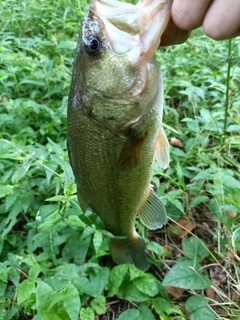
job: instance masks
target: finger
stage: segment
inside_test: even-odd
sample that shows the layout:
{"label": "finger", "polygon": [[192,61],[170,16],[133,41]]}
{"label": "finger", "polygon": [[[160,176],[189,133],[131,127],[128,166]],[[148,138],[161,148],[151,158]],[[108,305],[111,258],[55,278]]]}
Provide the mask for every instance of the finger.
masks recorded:
{"label": "finger", "polygon": [[215,0],[211,5],[203,21],[203,28],[205,33],[210,37],[217,40],[221,40],[226,39],[240,35],[240,0]]}
{"label": "finger", "polygon": [[161,38],[161,42],[160,45],[163,46],[167,46],[171,45],[180,44],[186,41],[190,35],[190,32],[185,30],[182,30],[177,27],[172,20],[171,18]]}
{"label": "finger", "polygon": [[[172,18],[177,27],[184,30],[192,30],[202,25],[202,22],[206,13],[208,8],[212,2],[212,0],[174,0],[172,7]],[[238,1],[240,0],[235,0]]]}

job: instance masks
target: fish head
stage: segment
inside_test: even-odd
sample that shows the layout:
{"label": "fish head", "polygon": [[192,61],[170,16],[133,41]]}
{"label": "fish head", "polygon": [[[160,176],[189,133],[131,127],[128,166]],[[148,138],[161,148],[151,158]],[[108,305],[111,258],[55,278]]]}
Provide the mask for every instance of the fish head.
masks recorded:
{"label": "fish head", "polygon": [[146,0],[140,1],[135,5],[112,0],[91,0],[90,8],[83,22],[78,45],[75,63],[75,81],[79,90],[91,92],[95,95],[109,99],[125,99],[135,101],[138,107],[132,121],[136,121],[136,118],[142,114],[147,107],[146,100],[151,101],[157,95],[159,76],[159,68],[154,61],[154,54],[160,43],[161,36],[169,19],[172,0]]}

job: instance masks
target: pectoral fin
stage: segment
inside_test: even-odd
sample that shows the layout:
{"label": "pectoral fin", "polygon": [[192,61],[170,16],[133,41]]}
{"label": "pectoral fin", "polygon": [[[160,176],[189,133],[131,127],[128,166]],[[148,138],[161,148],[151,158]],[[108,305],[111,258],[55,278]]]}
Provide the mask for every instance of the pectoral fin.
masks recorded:
{"label": "pectoral fin", "polygon": [[161,168],[166,169],[169,165],[170,160],[169,153],[169,145],[164,129],[162,128],[159,134],[157,139],[156,150],[156,158],[157,162]]}
{"label": "pectoral fin", "polygon": [[167,215],[166,210],[161,200],[153,190],[152,191],[151,189],[148,197],[146,201],[142,207],[138,215],[142,223],[148,228],[152,230],[156,230],[156,229],[160,228],[167,223]]}
{"label": "pectoral fin", "polygon": [[89,207],[89,206],[82,195],[79,189],[79,187],[77,187],[77,195],[79,204],[81,209],[82,209],[83,213],[85,213]]}
{"label": "pectoral fin", "polygon": [[145,138],[146,137],[140,138],[142,139],[137,138],[133,135],[130,135],[127,140],[123,149],[120,155],[118,164],[119,166],[122,170],[126,169],[130,169],[137,165],[140,159],[143,145]]}

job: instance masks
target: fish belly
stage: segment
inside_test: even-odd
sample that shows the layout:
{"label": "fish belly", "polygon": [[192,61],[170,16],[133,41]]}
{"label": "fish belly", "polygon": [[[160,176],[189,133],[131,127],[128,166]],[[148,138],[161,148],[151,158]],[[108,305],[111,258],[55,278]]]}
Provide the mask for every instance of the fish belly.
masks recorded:
{"label": "fish belly", "polygon": [[[134,226],[135,218],[141,206],[145,200],[150,185],[155,149],[155,142],[157,134],[156,126],[152,124],[147,133],[142,143],[141,150],[137,163],[129,166],[126,164],[120,165],[120,159],[127,142],[128,138],[123,135],[114,132],[102,126],[97,124],[90,118],[84,115],[81,110],[77,108],[71,115],[68,120],[68,145],[71,163],[76,179],[78,189],[82,197],[88,205],[102,220],[107,230],[111,232],[116,236],[126,236],[130,238],[134,233]],[[156,123],[156,116],[154,120]]]}

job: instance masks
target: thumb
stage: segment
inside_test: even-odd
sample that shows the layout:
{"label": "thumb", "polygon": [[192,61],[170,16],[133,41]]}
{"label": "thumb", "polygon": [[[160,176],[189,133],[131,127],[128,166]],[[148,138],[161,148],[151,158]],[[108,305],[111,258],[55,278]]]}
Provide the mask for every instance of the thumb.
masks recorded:
{"label": "thumb", "polygon": [[160,46],[168,46],[178,44],[180,44],[186,41],[190,35],[191,32],[186,30],[183,30],[177,27],[174,23],[172,19],[171,18],[161,38],[161,41]]}

